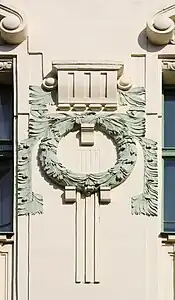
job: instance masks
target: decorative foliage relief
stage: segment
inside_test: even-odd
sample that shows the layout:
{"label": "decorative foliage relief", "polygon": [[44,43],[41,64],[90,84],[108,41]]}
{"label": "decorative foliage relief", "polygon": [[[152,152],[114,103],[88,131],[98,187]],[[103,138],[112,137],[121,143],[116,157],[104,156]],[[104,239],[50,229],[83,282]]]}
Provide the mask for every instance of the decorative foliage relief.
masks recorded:
{"label": "decorative foliage relief", "polygon": [[[132,198],[132,213],[136,214],[153,215],[157,214],[158,183],[157,180],[157,143],[145,138],[145,120],[144,116],[145,110],[145,101],[144,96],[145,92],[143,88],[134,88],[127,91],[118,91],[118,97],[119,105],[125,106],[129,104],[129,109],[124,113],[95,112],[75,113],[48,113],[48,105],[52,105],[56,96],[53,92],[44,92],[40,87],[30,86],[30,100],[31,108],[29,124],[29,138],[21,143],[19,147],[18,177],[19,195],[19,214],[33,214],[42,212],[43,201],[41,196],[32,192],[31,183],[31,151],[36,142],[39,141],[38,157],[41,168],[49,180],[63,188],[68,185],[76,186],[77,190],[80,191],[86,195],[90,195],[98,190],[100,186],[107,186],[114,188],[126,180],[133,170],[137,158],[136,141],[140,143],[143,149],[144,155],[144,189],[143,194]],[[81,123],[94,123],[95,129],[102,132],[111,139],[116,147],[117,157],[115,164],[105,172],[92,174],[77,174],[66,168],[59,160],[59,154],[58,147],[60,140],[70,132],[79,129]]]}

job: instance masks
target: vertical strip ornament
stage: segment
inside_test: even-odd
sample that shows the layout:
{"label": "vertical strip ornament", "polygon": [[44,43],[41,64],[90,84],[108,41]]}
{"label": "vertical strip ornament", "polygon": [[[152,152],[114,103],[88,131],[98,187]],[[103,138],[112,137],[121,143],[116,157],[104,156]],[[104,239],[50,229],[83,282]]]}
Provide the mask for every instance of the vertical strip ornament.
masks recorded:
{"label": "vertical strip ornament", "polygon": [[53,101],[55,98],[55,92],[46,92],[42,90],[42,88],[35,86],[30,87],[29,102],[31,105],[29,125],[29,133],[28,138],[20,143],[18,147],[18,215],[26,215],[31,214],[42,213],[43,209],[43,200],[42,196],[32,191],[31,170],[31,162],[32,156],[31,152],[33,147],[40,138],[47,132],[49,124],[49,119],[47,105],[55,103]]}
{"label": "vertical strip ornament", "polygon": [[76,227],[75,238],[75,281],[76,283],[80,283],[84,281],[84,276],[85,272],[84,268],[85,258],[85,198],[82,198],[80,192],[77,192],[76,210],[76,214],[75,219],[76,224],[75,229]]}
{"label": "vertical strip ornament", "polygon": [[93,196],[94,196],[94,283],[99,283],[100,281],[100,270],[99,268],[100,262],[99,263],[100,258],[100,207],[98,195],[96,192]]}
{"label": "vertical strip ornament", "polygon": [[[132,214],[140,215],[141,214],[149,216],[157,216],[158,204],[158,173],[157,150],[157,142],[146,138],[145,135],[145,108],[146,104],[144,94],[145,96],[145,90],[141,87],[136,88],[132,88],[128,91],[118,91],[119,95],[119,104],[123,106],[128,104],[131,105],[127,113],[130,118],[130,120],[128,119],[129,130],[131,135],[139,142],[143,150],[144,160],[144,182],[143,193],[137,196],[131,198],[131,208]],[[133,119],[135,119],[135,124],[129,123]]]}
{"label": "vertical strip ornament", "polygon": [[[76,224],[75,239],[75,283],[99,283],[99,217],[100,219],[99,210],[99,200],[98,193],[90,194],[85,196],[78,192],[77,195],[75,220]],[[95,165],[97,170],[99,168],[99,149],[92,150],[90,149],[86,150],[84,149],[77,152],[81,154],[81,171],[92,171]]]}
{"label": "vertical strip ornament", "polygon": [[75,231],[75,283],[100,283],[99,269],[100,249],[99,241],[100,219],[100,206],[98,197],[98,193],[93,194],[87,197],[82,197],[78,191],[77,196],[76,207],[75,224],[76,222]]}
{"label": "vertical strip ornament", "polygon": [[132,213],[137,214],[142,214],[152,216],[157,215],[157,209],[158,187],[158,179],[157,158],[157,143],[151,140],[144,138],[140,138],[139,140],[141,145],[142,145],[144,156],[144,166],[145,164],[144,173],[144,190],[142,194],[134,197],[132,197]]}
{"label": "vertical strip ornament", "polygon": [[91,196],[87,196],[85,200],[85,283],[92,283],[94,280],[94,235],[95,231],[94,224],[94,195],[89,195]]}

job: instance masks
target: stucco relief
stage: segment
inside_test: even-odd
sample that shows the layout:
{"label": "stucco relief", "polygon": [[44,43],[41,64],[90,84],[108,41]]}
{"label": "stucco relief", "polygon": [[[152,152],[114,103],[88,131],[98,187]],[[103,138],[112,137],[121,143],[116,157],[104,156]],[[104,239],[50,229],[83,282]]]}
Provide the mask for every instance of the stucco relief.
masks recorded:
{"label": "stucco relief", "polygon": [[[79,113],[74,112],[66,113],[49,113],[48,106],[56,104],[57,91],[43,91],[41,87],[30,86],[30,100],[31,108],[29,124],[29,138],[19,145],[18,182],[19,197],[18,210],[20,215],[27,214],[42,213],[43,200],[41,196],[32,192],[31,179],[31,154],[32,148],[37,141],[40,141],[38,153],[38,157],[41,167],[49,180],[55,183],[61,188],[69,186],[75,186],[75,188],[86,196],[90,195],[103,187],[113,188],[124,182],[131,173],[134,167],[137,158],[136,141],[142,146],[144,154],[144,190],[142,194],[132,198],[132,214],[157,215],[158,186],[157,169],[157,146],[156,142],[145,138],[145,92],[143,88],[132,88],[128,91],[118,90],[118,106],[126,106],[126,113],[110,112],[92,112],[88,111]],[[61,138],[70,132],[80,127],[83,122],[93,124],[96,129],[101,131],[112,139],[116,147],[118,157],[114,166],[105,172],[97,174],[77,174],[68,169],[59,162],[59,156],[57,153],[58,145]]]}
{"label": "stucco relief", "polygon": [[3,4],[0,4],[0,20],[1,18],[0,25],[0,35],[4,43],[13,44],[19,44],[25,40],[27,36],[27,27],[25,18],[24,14],[17,9]]}
{"label": "stucco relief", "polygon": [[170,6],[163,9],[158,12],[149,20],[148,21],[146,27],[146,32],[147,36],[151,43],[152,43],[156,45],[160,45],[175,44],[175,22],[174,24],[175,18],[175,6],[174,4]]}

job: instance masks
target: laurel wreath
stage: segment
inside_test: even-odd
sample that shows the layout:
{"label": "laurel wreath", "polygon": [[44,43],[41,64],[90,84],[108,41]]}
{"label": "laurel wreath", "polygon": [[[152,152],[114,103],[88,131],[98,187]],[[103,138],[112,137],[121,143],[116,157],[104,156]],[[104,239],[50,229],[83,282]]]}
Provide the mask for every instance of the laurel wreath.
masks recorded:
{"label": "laurel wreath", "polygon": [[[91,113],[85,113],[80,115],[72,114],[61,114],[54,119],[51,120],[49,128],[40,143],[38,156],[41,167],[49,179],[61,187],[70,186],[75,186],[77,190],[86,195],[90,195],[98,190],[100,186],[104,186],[114,188],[126,180],[132,171],[136,161],[137,154],[135,141],[129,132],[126,122],[122,114],[111,114],[103,113],[99,114]],[[93,123],[95,130],[100,131],[110,138],[113,142],[116,148],[116,161],[113,167],[104,172],[98,173],[83,174],[81,173],[74,173],[62,164],[59,159],[59,143],[61,139],[71,132],[80,128],[80,123]]]}

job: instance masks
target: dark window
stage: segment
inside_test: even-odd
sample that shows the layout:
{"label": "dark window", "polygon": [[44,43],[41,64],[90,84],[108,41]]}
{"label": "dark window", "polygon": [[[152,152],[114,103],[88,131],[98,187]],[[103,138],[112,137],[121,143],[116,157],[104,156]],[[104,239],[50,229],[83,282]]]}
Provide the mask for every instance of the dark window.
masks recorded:
{"label": "dark window", "polygon": [[13,94],[11,85],[0,85],[0,233],[5,233],[13,231]]}
{"label": "dark window", "polygon": [[175,233],[175,89],[168,88],[164,90],[164,114],[163,123],[164,127],[163,142],[163,149],[162,153],[163,153],[164,177],[164,232]]}

